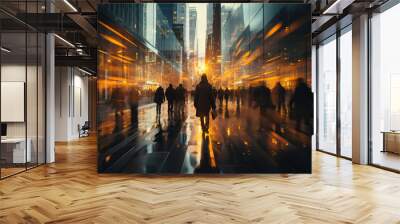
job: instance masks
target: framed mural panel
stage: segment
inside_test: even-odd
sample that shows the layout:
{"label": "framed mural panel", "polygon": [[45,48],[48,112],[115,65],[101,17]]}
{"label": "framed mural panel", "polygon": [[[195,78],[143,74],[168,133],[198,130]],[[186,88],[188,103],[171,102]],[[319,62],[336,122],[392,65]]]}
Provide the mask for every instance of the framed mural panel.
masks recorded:
{"label": "framed mural panel", "polygon": [[309,4],[219,3],[120,3],[100,5],[98,9],[98,29],[100,37],[98,51],[98,99],[97,104],[98,160],[98,172],[105,173],[176,174],[293,173],[311,173],[311,138],[313,131],[313,96],[311,89],[311,12]]}

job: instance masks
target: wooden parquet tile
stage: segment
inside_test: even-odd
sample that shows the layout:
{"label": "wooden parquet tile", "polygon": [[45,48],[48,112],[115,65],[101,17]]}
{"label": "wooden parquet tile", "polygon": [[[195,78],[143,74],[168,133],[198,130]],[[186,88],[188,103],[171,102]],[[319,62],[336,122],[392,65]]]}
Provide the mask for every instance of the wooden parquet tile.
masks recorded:
{"label": "wooden parquet tile", "polygon": [[197,176],[142,176],[126,174],[97,174],[95,138],[87,138],[70,144],[61,143],[57,144],[57,163],[40,167],[7,179],[0,181],[0,223],[175,223],[328,223],[400,223],[400,175],[368,166],[353,165],[351,162],[318,152],[313,152],[313,175],[234,175],[213,177],[209,175]]}

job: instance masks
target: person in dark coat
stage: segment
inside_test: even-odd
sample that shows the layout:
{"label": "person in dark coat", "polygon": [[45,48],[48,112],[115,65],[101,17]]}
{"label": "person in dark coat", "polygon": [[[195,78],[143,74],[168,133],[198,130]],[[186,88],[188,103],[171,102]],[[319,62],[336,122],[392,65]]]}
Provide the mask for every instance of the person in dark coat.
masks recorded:
{"label": "person in dark coat", "polygon": [[260,112],[260,130],[264,130],[267,128],[268,122],[267,122],[269,118],[267,117],[268,113],[269,112],[267,111],[273,107],[270,89],[265,85],[265,82],[262,82],[259,86],[255,88],[254,92],[254,96],[256,104],[259,108]]}
{"label": "person in dark coat", "polygon": [[156,107],[157,117],[160,118],[161,112],[161,104],[165,101],[165,97],[164,90],[160,85],[156,90],[154,97],[154,102],[156,103]]}
{"label": "person in dark coat", "polygon": [[212,90],[214,101],[216,102],[218,94],[218,90],[214,87],[213,86]]}
{"label": "person in dark coat", "polygon": [[224,90],[220,87],[217,93],[219,101],[220,108],[222,108],[223,104],[224,92]]}
{"label": "person in dark coat", "polygon": [[228,107],[228,103],[230,96],[230,91],[227,87],[224,92],[224,96],[226,103],[226,107]]}
{"label": "person in dark coat", "polygon": [[257,88],[255,91],[255,98],[257,105],[260,109],[260,113],[262,116],[266,115],[266,113],[267,109],[272,108],[272,103],[271,92],[269,88],[267,87],[266,86],[264,82],[262,82]]}
{"label": "person in dark coat", "polygon": [[185,101],[186,91],[182,84],[181,84],[176,88],[175,93],[175,99],[177,107],[177,112],[182,115],[183,114]]}
{"label": "person in dark coat", "polygon": [[234,93],[236,98],[236,102],[237,106],[241,107],[240,106],[241,102],[241,89],[236,89]]}
{"label": "person in dark coat", "polygon": [[272,90],[275,99],[277,112],[285,111],[285,101],[286,91],[283,87],[280,82],[278,82],[273,89],[273,92]]}
{"label": "person in dark coat", "polygon": [[312,102],[313,98],[311,89],[310,89],[302,78],[297,79],[297,84],[290,102],[290,107],[293,112],[294,117],[296,121],[296,129],[300,131],[301,129],[301,124],[303,120],[307,125],[309,122],[309,118],[312,117],[313,104]]}
{"label": "person in dark coat", "polygon": [[175,96],[175,91],[173,87],[170,83],[165,92],[166,99],[167,97],[168,105],[168,113],[171,113],[173,111],[173,107],[174,103],[176,97]]}
{"label": "person in dark coat", "polygon": [[112,90],[111,100],[112,104],[112,105],[115,111],[115,122],[114,133],[116,133],[122,130],[123,118],[123,113],[125,106],[125,95],[123,90],[122,87],[119,86]]}
{"label": "person in dark coat", "polygon": [[196,109],[196,116],[200,118],[201,124],[201,125],[203,132],[208,132],[209,126],[209,115],[211,108],[214,112],[216,108],[216,107],[214,98],[212,92],[212,87],[208,82],[207,78],[205,74],[204,73],[201,77],[201,82],[197,85],[195,90],[194,105]]}
{"label": "person in dark coat", "polygon": [[248,106],[250,107],[254,106],[255,99],[254,94],[255,90],[254,92],[255,88],[252,86],[250,86],[247,93]]}
{"label": "person in dark coat", "polygon": [[133,87],[130,89],[129,96],[129,101],[131,116],[131,126],[133,127],[137,127],[138,125],[138,114],[139,96],[139,92],[137,88],[138,87]]}

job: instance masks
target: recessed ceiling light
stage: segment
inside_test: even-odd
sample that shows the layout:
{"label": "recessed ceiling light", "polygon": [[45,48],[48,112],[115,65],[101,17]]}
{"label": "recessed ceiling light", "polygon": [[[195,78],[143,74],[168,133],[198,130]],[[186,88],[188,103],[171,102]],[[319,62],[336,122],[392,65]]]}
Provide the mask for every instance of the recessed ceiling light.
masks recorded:
{"label": "recessed ceiling light", "polygon": [[53,35],[58,38],[60,40],[69,46],[73,48],[75,48],[75,45],[74,45],[70,42],[60,36],[56,34]]}
{"label": "recessed ceiling light", "polygon": [[11,52],[12,51],[4,47],[1,47],[1,51],[8,53],[9,53]]}
{"label": "recessed ceiling light", "polygon": [[63,0],[65,4],[67,4],[74,12],[78,12],[78,10],[67,0]]}
{"label": "recessed ceiling light", "polygon": [[92,76],[93,74],[85,70],[78,67],[78,71],[79,70],[85,74],[88,74],[86,75]]}

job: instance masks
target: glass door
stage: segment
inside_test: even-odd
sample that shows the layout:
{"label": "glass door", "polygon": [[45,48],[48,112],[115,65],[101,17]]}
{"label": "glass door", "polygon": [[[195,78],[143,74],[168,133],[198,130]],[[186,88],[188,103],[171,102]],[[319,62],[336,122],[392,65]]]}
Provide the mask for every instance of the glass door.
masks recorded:
{"label": "glass door", "polygon": [[351,26],[349,26],[341,31],[341,35],[339,40],[340,46],[340,58],[339,56],[340,64],[340,102],[340,155],[344,157],[351,158],[352,156],[352,33]]}
{"label": "glass door", "polygon": [[374,14],[371,20],[371,59],[370,96],[370,138],[371,142],[370,155],[370,162],[375,165],[394,170],[400,171],[400,102],[398,98],[400,94],[400,68],[399,57],[400,47],[399,42],[400,34],[399,30],[394,28],[398,26],[398,21],[400,21],[400,3],[378,14]]}
{"label": "glass door", "polygon": [[336,54],[337,50],[336,43],[336,35],[335,35],[319,45],[317,52],[318,56],[318,75],[317,79],[318,87],[317,107],[318,113],[318,120],[317,149],[331,153],[336,154],[337,148],[337,109],[336,105],[337,97],[337,71],[336,60],[337,62]]}

